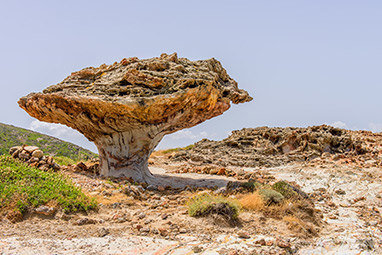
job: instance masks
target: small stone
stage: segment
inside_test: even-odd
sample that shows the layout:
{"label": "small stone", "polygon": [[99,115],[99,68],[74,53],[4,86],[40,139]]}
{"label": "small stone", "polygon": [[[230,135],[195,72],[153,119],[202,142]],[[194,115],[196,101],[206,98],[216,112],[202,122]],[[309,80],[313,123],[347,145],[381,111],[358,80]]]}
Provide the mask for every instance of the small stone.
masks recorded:
{"label": "small stone", "polygon": [[355,203],[359,202],[360,201],[365,200],[367,199],[363,196],[361,197],[356,198],[352,201]]}
{"label": "small stone", "polygon": [[24,152],[22,152],[18,154],[18,158],[22,159],[23,160],[28,160],[30,158],[29,154],[23,151]]}
{"label": "small stone", "polygon": [[335,191],[336,194],[341,195],[345,195],[346,193],[344,190],[340,189],[339,189]]}
{"label": "small stone", "polygon": [[149,233],[150,232],[150,228],[144,227],[143,227],[139,230],[140,232]]}
{"label": "small stone", "polygon": [[290,243],[286,241],[281,239],[277,239],[276,241],[276,245],[280,247],[281,248],[290,248],[291,246],[291,244]]}
{"label": "small stone", "polygon": [[339,205],[342,207],[347,207],[351,205],[348,201],[344,200],[344,201],[339,202]]}
{"label": "small stone", "polygon": [[43,152],[40,150],[34,150],[31,155],[31,156],[39,159],[43,157]]}
{"label": "small stone", "polygon": [[245,239],[249,239],[250,237],[249,233],[244,231],[239,231],[237,234],[239,238]]}
{"label": "small stone", "polygon": [[145,223],[146,225],[152,222],[152,219],[148,219],[144,221],[144,225]]}
{"label": "small stone", "polygon": [[219,169],[219,171],[217,173],[217,175],[226,175],[226,169],[224,168],[223,168]]}
{"label": "small stone", "polygon": [[119,217],[119,219],[118,217],[116,221],[119,223],[123,223],[127,221],[127,218],[125,217]]}
{"label": "small stone", "polygon": [[182,228],[180,230],[179,228],[179,233],[182,234],[183,234],[187,233],[187,230]]}
{"label": "small stone", "polygon": [[50,168],[48,164],[43,164],[39,166],[38,169],[42,170],[43,171],[48,171]]}
{"label": "small stone", "polygon": [[165,187],[162,186],[158,186],[157,189],[162,192],[163,191],[165,190]]}
{"label": "small stone", "polygon": [[12,155],[13,158],[18,158],[20,153],[21,153],[22,149],[21,146],[20,148],[13,152]]}
{"label": "small stone", "polygon": [[114,209],[120,208],[120,203],[116,202],[117,203],[114,203],[110,206]]}
{"label": "small stone", "polygon": [[337,216],[333,214],[332,214],[327,217],[330,219],[338,219],[338,216]]}
{"label": "small stone", "polygon": [[335,203],[333,201],[329,201],[328,204],[328,206],[336,208],[334,207],[337,207]]}
{"label": "small stone", "polygon": [[91,219],[84,217],[86,218],[83,218],[79,219],[72,224],[77,225],[79,226],[89,224],[93,224],[97,223],[97,221],[93,219]]}
{"label": "small stone", "polygon": [[258,245],[265,246],[266,245],[266,241],[263,239],[259,239],[261,240],[256,240],[255,244],[260,244]]}
{"label": "small stone", "polygon": [[45,206],[39,206],[39,207],[35,209],[35,211],[37,214],[41,214],[44,215],[49,216],[55,213],[56,209],[51,207]]}
{"label": "small stone", "polygon": [[105,228],[100,228],[98,231],[98,237],[103,237],[109,234],[110,233],[109,229]]}
{"label": "small stone", "polygon": [[19,150],[23,147],[19,146],[13,146],[15,147],[11,147],[9,151],[9,154],[11,155],[15,154],[13,153]]}
{"label": "small stone", "polygon": [[48,155],[47,162],[50,166],[51,165],[53,164],[53,157],[49,156]]}
{"label": "small stone", "polygon": [[164,213],[165,214],[162,214],[161,218],[163,219],[161,220],[166,220],[167,219],[169,215]]}
{"label": "small stone", "polygon": [[83,171],[87,171],[87,166],[82,162],[77,163],[74,167],[74,171],[78,172]]}
{"label": "small stone", "polygon": [[146,217],[146,214],[143,212],[140,213],[136,216],[140,219],[142,219]]}
{"label": "small stone", "polygon": [[196,246],[192,248],[193,252],[195,253],[199,253],[203,251],[202,247],[198,246]]}
{"label": "small stone", "polygon": [[30,158],[29,162],[32,163],[40,161],[39,160],[39,158],[35,157],[31,157],[33,158]]}
{"label": "small stone", "polygon": [[167,236],[168,234],[168,230],[164,228],[158,228],[158,230],[161,236]]}
{"label": "small stone", "polygon": [[32,167],[37,167],[39,163],[38,162],[34,162],[29,165]]}

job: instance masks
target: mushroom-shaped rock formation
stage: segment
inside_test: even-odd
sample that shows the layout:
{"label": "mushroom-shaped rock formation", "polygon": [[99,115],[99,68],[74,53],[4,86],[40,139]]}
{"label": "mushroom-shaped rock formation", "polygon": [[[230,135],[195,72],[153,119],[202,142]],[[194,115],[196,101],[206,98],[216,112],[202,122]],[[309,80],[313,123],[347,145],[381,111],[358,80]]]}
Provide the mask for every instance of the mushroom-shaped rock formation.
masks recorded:
{"label": "mushroom-shaped rock formation", "polygon": [[220,115],[230,107],[230,101],[235,104],[247,102],[253,100],[246,91],[238,89],[237,82],[230,78],[220,62],[213,58],[205,60],[191,61],[185,58],[178,58],[176,52],[170,55],[163,54],[159,57],[140,60],[135,57],[124,59],[111,65],[104,64],[97,68],[89,67],[73,73],[58,84],[48,87],[41,93],[32,93],[20,99],[18,103],[29,114],[41,121],[64,124],[80,132],[97,146],[100,159],[100,171],[102,175],[119,177],[126,176],[140,182],[155,183],[155,178],[148,169],[148,159],[151,153],[164,136],[182,129],[191,127],[216,116]]}

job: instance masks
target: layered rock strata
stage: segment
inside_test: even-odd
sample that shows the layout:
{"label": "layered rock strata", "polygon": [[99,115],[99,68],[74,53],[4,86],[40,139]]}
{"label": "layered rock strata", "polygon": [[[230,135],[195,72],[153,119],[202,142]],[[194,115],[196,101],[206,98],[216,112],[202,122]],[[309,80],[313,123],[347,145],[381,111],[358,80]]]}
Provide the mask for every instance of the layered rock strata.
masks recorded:
{"label": "layered rock strata", "polygon": [[141,60],[135,57],[122,60],[111,65],[104,64],[97,68],[89,67],[73,73],[58,84],[49,87],[41,93],[32,93],[20,99],[18,104],[31,115],[41,121],[64,124],[79,131],[96,144],[99,152],[101,174],[107,176],[126,176],[142,182],[156,182],[148,168],[148,157],[164,136],[185,128],[189,128],[221,114],[230,108],[230,102],[235,104],[247,102],[253,100],[246,91],[238,89],[237,82],[230,77],[217,59],[191,61],[185,58],[178,58],[176,53],[170,55],[163,54],[159,57]]}
{"label": "layered rock strata", "polygon": [[220,166],[259,167],[263,166],[270,167],[278,166],[292,162],[301,162],[310,161],[320,157],[333,159],[335,161],[342,159],[349,161],[359,162],[361,166],[362,164],[378,166],[382,165],[382,134],[376,134],[366,131],[353,131],[341,129],[325,125],[302,128],[296,128],[292,127],[282,128],[273,128],[267,127],[249,128],[233,131],[231,135],[221,141],[213,141],[205,139],[196,143],[188,149],[182,150],[172,155],[169,160],[176,162],[187,162],[193,165],[201,165],[212,164]]}

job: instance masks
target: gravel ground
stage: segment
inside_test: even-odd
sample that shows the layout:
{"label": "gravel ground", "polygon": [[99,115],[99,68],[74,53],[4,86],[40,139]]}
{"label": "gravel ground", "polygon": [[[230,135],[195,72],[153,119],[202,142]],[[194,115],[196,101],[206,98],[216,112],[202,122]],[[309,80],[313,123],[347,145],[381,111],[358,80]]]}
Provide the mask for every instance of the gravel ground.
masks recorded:
{"label": "gravel ground", "polygon": [[[98,229],[106,224],[113,224],[107,222],[102,225],[69,226],[65,228],[65,222],[46,219],[36,221],[30,220],[12,225],[0,225],[0,254],[158,254],[240,254],[350,254],[382,254],[382,220],[381,216],[382,204],[382,172],[380,168],[362,168],[344,165],[337,165],[330,162],[326,164],[296,164],[273,168],[248,168],[244,171],[255,172],[260,170],[280,179],[296,182],[304,192],[308,193],[314,201],[317,209],[323,212],[325,222],[319,236],[309,240],[298,237],[277,235],[278,221],[268,221],[267,228],[276,228],[274,232],[264,233],[254,229],[246,239],[238,237],[239,228],[234,228],[225,233],[210,234],[214,227],[205,225],[204,221],[195,218],[187,224],[198,224],[192,227],[201,229],[183,234],[176,234],[176,238],[157,236],[142,236],[138,233],[131,231],[132,222],[121,223],[120,228],[110,234],[103,237],[96,237],[82,233],[77,236],[64,235],[63,232],[70,231],[74,233],[78,230],[89,232],[94,228]],[[207,183],[222,186],[229,180],[224,177],[219,177],[208,175],[183,174],[184,180],[192,178],[199,184]],[[151,217],[150,210],[147,209],[144,221]],[[59,226],[61,235],[55,235],[54,230]],[[46,233],[37,235],[40,224],[46,224],[41,226],[41,231]],[[169,213],[171,220],[176,220],[176,215]],[[159,169],[153,169],[158,174],[165,174]],[[87,182],[79,176],[78,182]],[[182,215],[184,219],[191,218],[186,215]],[[133,206],[127,210],[135,210]],[[241,217],[245,220],[245,212]],[[286,245],[281,240],[287,240]],[[51,228],[46,227],[52,224]]]}

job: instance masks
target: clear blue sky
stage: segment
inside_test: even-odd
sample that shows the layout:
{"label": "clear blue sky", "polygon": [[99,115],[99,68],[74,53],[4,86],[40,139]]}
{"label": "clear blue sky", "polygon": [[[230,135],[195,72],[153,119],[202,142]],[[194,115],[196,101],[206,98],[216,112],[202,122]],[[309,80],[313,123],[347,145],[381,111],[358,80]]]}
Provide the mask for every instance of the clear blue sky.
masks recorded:
{"label": "clear blue sky", "polygon": [[223,139],[230,131],[245,127],[270,126],[307,126],[327,123],[355,129],[382,131],[382,1],[306,1],[239,1],[207,1],[95,1],[0,1],[0,8],[0,70],[2,91],[0,101],[0,122],[33,129],[52,134],[87,147],[91,146],[84,138],[65,129],[36,122],[17,105],[18,98],[32,92],[42,91],[46,87],[61,81],[72,72],[88,66],[98,66],[103,63],[110,64],[125,57],[136,56],[143,59],[158,56],[163,52],[177,52],[179,56],[194,60],[214,57],[221,61],[231,77],[237,80],[240,87],[247,90],[255,98],[252,102],[233,106],[225,113],[196,127],[169,136],[160,144],[160,148],[187,145],[204,137],[212,139]]}

